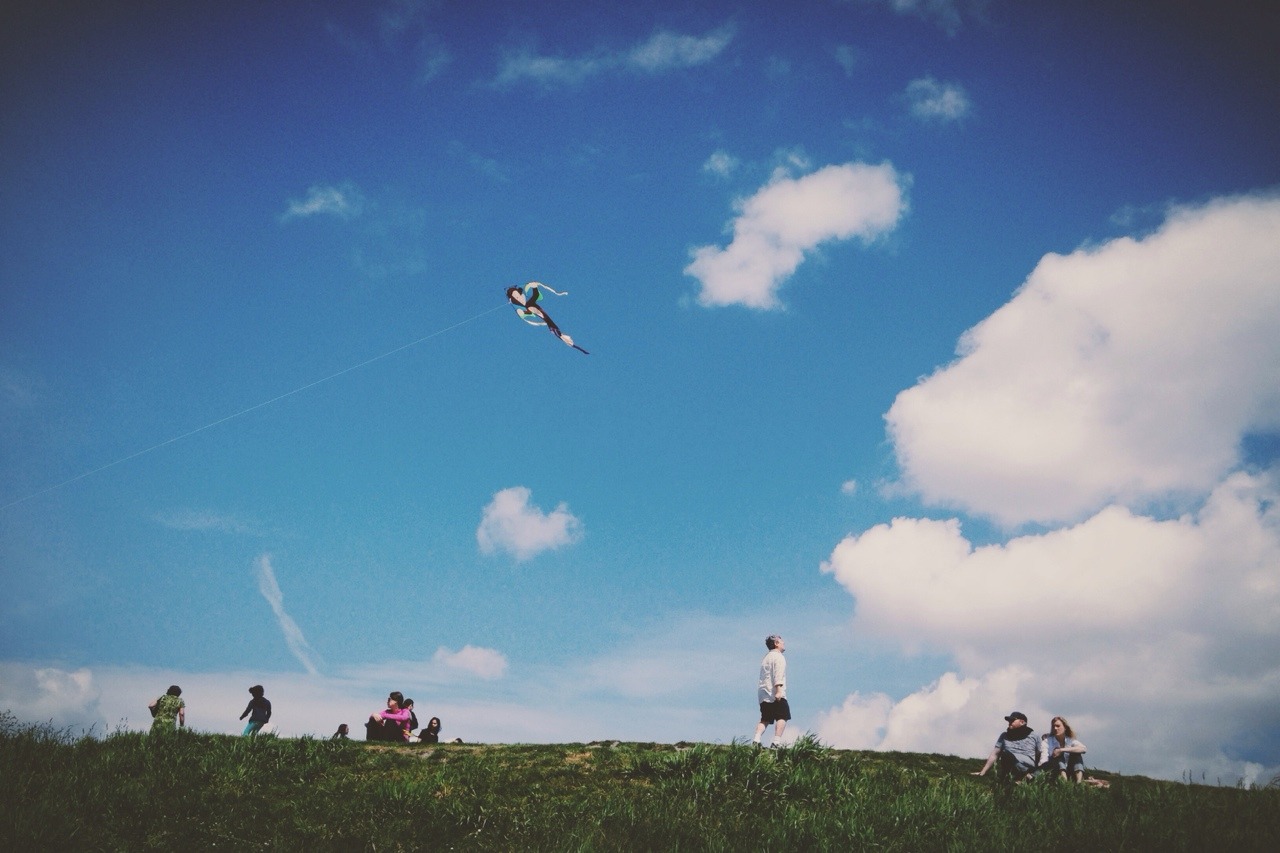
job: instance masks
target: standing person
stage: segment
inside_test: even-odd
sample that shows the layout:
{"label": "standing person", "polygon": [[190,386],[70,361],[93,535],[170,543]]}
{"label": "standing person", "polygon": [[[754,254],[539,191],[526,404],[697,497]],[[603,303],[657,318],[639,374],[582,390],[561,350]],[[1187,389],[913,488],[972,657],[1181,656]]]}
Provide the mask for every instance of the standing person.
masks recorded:
{"label": "standing person", "polygon": [[758,696],[760,715],[753,741],[758,748],[761,744],[762,734],[770,724],[774,725],[774,734],[769,748],[780,748],[786,723],[792,717],[786,695],[786,661],[784,657],[785,645],[783,638],[777,635],[770,635],[765,641],[768,650],[761,663],[758,685]]}
{"label": "standing person", "polygon": [[269,721],[272,713],[272,707],[270,701],[265,699],[264,688],[260,685],[256,685],[248,689],[252,697],[239,719],[243,721],[247,715],[250,719],[243,732],[243,736],[256,735],[261,728]]}
{"label": "standing person", "polygon": [[1062,716],[1054,716],[1051,721],[1051,733],[1042,736],[1042,768],[1052,773],[1054,778],[1065,776],[1076,782],[1082,782],[1084,766],[1083,756],[1087,750],[1086,746],[1076,738],[1070,725]]}
{"label": "standing person", "polygon": [[1015,711],[1004,718],[1007,724],[1006,731],[999,735],[992,751],[980,771],[975,771],[972,775],[983,776],[995,763],[999,773],[1007,775],[1015,781],[1020,782],[1032,779],[1039,763],[1040,749],[1041,744],[1038,738],[1031,737],[1033,730],[1029,727],[1027,715],[1019,711]]}
{"label": "standing person", "polygon": [[185,702],[181,698],[182,689],[176,685],[171,685],[165,693],[149,705],[154,720],[150,730],[151,734],[167,733],[175,731],[175,721],[177,728],[185,727]]}
{"label": "standing person", "polygon": [[407,741],[407,726],[411,715],[409,710],[401,707],[405,699],[400,691],[394,691],[389,694],[386,710],[371,714],[366,725],[368,740]]}

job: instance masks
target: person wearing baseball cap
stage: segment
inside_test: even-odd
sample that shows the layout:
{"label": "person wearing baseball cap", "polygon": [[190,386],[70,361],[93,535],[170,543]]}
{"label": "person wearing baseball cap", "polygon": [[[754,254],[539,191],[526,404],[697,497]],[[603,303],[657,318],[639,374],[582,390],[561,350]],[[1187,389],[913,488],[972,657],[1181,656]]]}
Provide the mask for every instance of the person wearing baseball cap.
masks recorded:
{"label": "person wearing baseball cap", "polygon": [[1041,744],[1040,738],[1032,737],[1032,730],[1028,724],[1028,717],[1020,711],[1014,711],[1004,717],[1008,727],[997,738],[993,749],[980,771],[976,771],[971,775],[984,776],[992,766],[996,764],[998,774],[1019,782],[1033,779],[1036,768],[1039,763]]}

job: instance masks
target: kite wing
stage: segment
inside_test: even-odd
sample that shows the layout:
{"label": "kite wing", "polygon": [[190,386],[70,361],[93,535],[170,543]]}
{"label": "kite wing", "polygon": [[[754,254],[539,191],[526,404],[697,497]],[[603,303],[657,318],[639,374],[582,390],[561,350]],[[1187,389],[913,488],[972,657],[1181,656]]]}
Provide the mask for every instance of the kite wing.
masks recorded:
{"label": "kite wing", "polygon": [[545,326],[546,322],[541,313],[524,307],[516,306],[516,313],[519,318],[532,325]]}

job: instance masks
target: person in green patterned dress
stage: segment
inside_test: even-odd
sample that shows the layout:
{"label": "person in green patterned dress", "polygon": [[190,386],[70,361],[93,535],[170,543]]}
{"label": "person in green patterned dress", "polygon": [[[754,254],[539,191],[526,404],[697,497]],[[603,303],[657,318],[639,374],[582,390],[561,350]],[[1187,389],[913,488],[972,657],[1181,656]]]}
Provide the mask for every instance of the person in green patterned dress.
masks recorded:
{"label": "person in green patterned dress", "polygon": [[175,731],[175,725],[180,728],[185,726],[185,702],[180,698],[182,690],[178,685],[171,685],[165,694],[161,696],[151,704],[153,722],[150,730],[151,734],[170,732]]}

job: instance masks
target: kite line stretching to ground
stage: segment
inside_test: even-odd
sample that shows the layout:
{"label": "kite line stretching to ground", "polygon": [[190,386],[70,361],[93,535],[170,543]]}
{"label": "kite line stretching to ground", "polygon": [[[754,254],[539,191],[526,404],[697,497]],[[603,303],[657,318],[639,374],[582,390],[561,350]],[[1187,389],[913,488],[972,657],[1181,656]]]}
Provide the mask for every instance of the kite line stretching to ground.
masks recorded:
{"label": "kite line stretching to ground", "polygon": [[158,443],[16,499],[0,505],[0,511],[4,511],[44,494],[48,493],[188,438],[205,431],[360,369],[472,322],[501,309],[501,304],[471,317],[430,333],[416,340],[396,347],[386,352],[337,371],[323,378],[312,381],[294,389]]}
{"label": "kite line stretching to ground", "polygon": [[526,322],[532,325],[544,325],[563,342],[585,354],[589,354],[586,350],[574,343],[571,337],[563,333],[540,305],[544,290],[558,296],[565,296],[568,292],[559,292],[539,282],[530,282],[522,287],[515,286],[506,288],[507,299],[515,306],[517,315]]}

